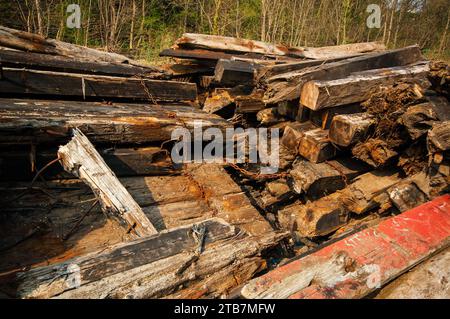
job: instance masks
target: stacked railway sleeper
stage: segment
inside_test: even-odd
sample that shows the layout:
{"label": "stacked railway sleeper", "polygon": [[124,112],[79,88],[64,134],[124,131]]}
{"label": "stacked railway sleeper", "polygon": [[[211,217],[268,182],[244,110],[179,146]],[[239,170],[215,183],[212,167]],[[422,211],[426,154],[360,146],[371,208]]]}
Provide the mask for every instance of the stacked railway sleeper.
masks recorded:
{"label": "stacked railway sleeper", "polygon": [[[327,246],[431,210],[429,233],[411,232],[411,240],[428,244],[383,279],[383,285],[431,255],[449,247],[450,106],[447,86],[450,81],[449,66],[425,60],[417,46],[388,50],[381,43],[362,43],[322,48],[291,48],[256,41],[186,33],[173,47],[160,53],[174,58],[173,63],[156,68],[121,55],[77,46],[0,26],[0,192],[1,192],[0,293],[6,298],[218,298],[218,297],[303,297],[304,279],[323,268],[342,279],[342,267],[329,268],[327,262],[340,264],[342,257],[333,255],[330,262],[326,257]],[[200,120],[204,128],[278,128],[282,132],[279,145],[269,151],[279,153],[279,170],[272,174],[264,174],[264,163],[174,163],[171,156],[174,129],[194,130]],[[260,286],[258,278],[275,278],[284,266],[303,279],[293,286]],[[312,272],[297,274],[297,259],[308,265],[326,263]],[[364,297],[374,290],[363,289],[358,294],[345,291],[324,297]],[[365,263],[350,253],[355,269]],[[321,263],[307,263],[322,252]]]}

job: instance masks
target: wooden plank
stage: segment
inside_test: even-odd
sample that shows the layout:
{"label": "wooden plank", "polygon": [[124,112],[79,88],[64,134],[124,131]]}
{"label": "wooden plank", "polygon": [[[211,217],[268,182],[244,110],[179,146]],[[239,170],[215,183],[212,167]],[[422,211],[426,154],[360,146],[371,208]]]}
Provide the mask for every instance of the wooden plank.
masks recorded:
{"label": "wooden plank", "polygon": [[172,131],[177,128],[186,128],[193,130],[196,121],[201,121],[204,128],[211,127],[217,127],[224,131],[228,127],[232,127],[225,120],[215,115],[211,115],[191,107],[181,106],[115,103],[111,105],[103,103],[90,102],[14,99],[0,99],[0,142],[12,144],[46,143],[53,144],[66,142],[70,137],[70,129],[78,127],[94,144],[103,143],[117,144],[138,143],[144,143],[170,140]]}
{"label": "wooden plank", "polygon": [[201,49],[193,49],[187,50],[178,48],[176,49],[165,49],[159,53],[159,56],[164,56],[177,58],[188,59],[205,60],[209,60],[216,61],[220,59],[231,59],[234,55],[222,52],[216,51],[212,51]]}
{"label": "wooden plank", "polygon": [[332,107],[360,102],[367,100],[373,94],[379,92],[381,86],[387,86],[403,80],[413,81],[423,85],[424,89],[430,85],[427,79],[427,75],[429,71],[428,63],[410,66],[386,68],[382,69],[378,69],[355,73],[349,76],[335,80],[323,81],[311,81],[304,84],[302,88],[300,102],[313,110],[317,110]]}
{"label": "wooden plank", "polygon": [[150,67],[146,68],[125,64],[119,64],[107,62],[96,62],[86,61],[60,56],[27,52],[0,49],[0,62],[3,67],[20,68],[26,68],[40,70],[44,70],[74,73],[120,76],[132,76],[137,75],[148,78],[161,78],[166,76],[163,71],[155,67]]}
{"label": "wooden plank", "polygon": [[354,57],[355,56],[348,56],[332,59],[305,60],[299,61],[288,62],[281,64],[277,64],[272,66],[268,66],[257,70],[256,78],[263,82],[267,79],[281,74],[290,72],[294,71],[298,71],[309,67],[318,66],[328,63],[334,62]]}
{"label": "wooden plank", "polygon": [[27,94],[65,96],[84,98],[94,97],[99,98],[123,98],[143,100],[196,100],[197,96],[197,89],[195,83],[187,83],[183,82],[125,78],[119,77],[88,75],[69,73],[61,73],[57,72],[3,68],[3,74],[1,80],[0,93],[7,94]]}
{"label": "wooden plank", "polygon": [[370,167],[361,162],[348,158],[342,158],[322,163],[312,163],[308,161],[297,161],[290,172],[291,182],[293,189],[299,194],[306,193],[309,199],[315,199],[334,192],[345,187],[354,178],[370,170]]}
{"label": "wooden plank", "polygon": [[416,140],[427,133],[434,123],[438,120],[438,116],[433,107],[431,103],[423,103],[414,105],[407,108],[406,112],[400,116],[399,121],[401,124],[405,126],[411,139]]}
{"label": "wooden plank", "polygon": [[350,75],[355,72],[359,72],[367,70],[401,66],[415,63],[423,60],[419,46],[411,46],[409,47],[381,52],[376,52],[315,67],[307,68],[303,70],[290,72],[278,75],[267,79],[268,85],[265,97],[265,103],[276,103],[287,100],[294,100],[300,98],[302,88],[304,83],[315,80],[336,80]]}
{"label": "wooden plank", "polygon": [[251,235],[259,235],[271,232],[273,230],[271,226],[252,204],[247,196],[225,171],[221,165],[213,164],[204,164],[200,165],[188,165],[188,175],[195,183],[199,185],[204,194],[204,198],[215,211],[215,216],[223,219],[233,225],[236,225]]}
{"label": "wooden plank", "polygon": [[59,148],[58,153],[59,159],[65,170],[73,174],[81,179],[89,185],[98,198],[105,213],[111,215],[118,220],[121,225],[135,232],[138,236],[143,237],[155,234],[157,232],[140,207],[117,178],[91,143],[83,133],[77,129],[73,129],[73,139],[67,144]]}
{"label": "wooden plank", "polygon": [[241,295],[246,298],[362,298],[408,270],[439,250],[448,247],[450,234],[450,195],[447,194],[409,211],[383,221],[377,225],[356,233],[321,249],[307,256],[289,263],[253,280],[242,288]]}
{"label": "wooden plank", "polygon": [[386,49],[385,45],[380,42],[365,42],[363,43],[357,43],[332,46],[314,48],[310,47],[304,48],[300,56],[307,58],[312,59],[333,59],[351,56],[360,53],[364,53],[376,51],[382,51]]}
{"label": "wooden plank", "polygon": [[226,108],[231,107],[234,102],[234,100],[227,91],[223,91],[219,93],[213,93],[212,96],[206,98],[203,109],[206,112],[212,114],[216,114],[222,110]]}
{"label": "wooden plank", "polygon": [[370,129],[374,126],[375,122],[375,118],[371,115],[367,113],[353,113],[355,114],[342,115],[338,115],[334,117],[331,123],[329,133],[329,138],[332,143],[339,146],[343,147],[347,147],[353,145],[367,137]]}
{"label": "wooden plank", "polygon": [[336,149],[331,143],[328,137],[328,130],[324,130],[317,128],[312,130],[305,132],[300,142],[299,147],[299,153],[301,156],[314,163],[318,163],[323,162],[332,158],[336,155]]}
{"label": "wooden plank", "polygon": [[281,144],[291,152],[294,154],[298,154],[299,146],[305,132],[312,130],[316,128],[314,124],[310,122],[298,123],[295,122],[287,125],[283,133],[281,140]]}
{"label": "wooden plank", "polygon": [[[85,285],[102,279],[120,273],[176,255],[186,251],[195,250],[198,244],[192,233],[193,224],[175,229],[162,232],[156,235],[143,239],[126,243],[122,243],[108,248],[106,251],[93,253],[83,256],[76,257],[63,263],[49,265],[16,274],[19,283],[18,296],[22,298],[49,298],[76,287],[70,285],[70,275],[74,265],[78,267],[79,285]],[[206,228],[204,244],[208,245],[220,240],[229,239],[236,235],[237,230],[220,219],[211,219],[198,224]]]}
{"label": "wooden plank", "polygon": [[236,112],[239,113],[257,113],[262,110],[266,107],[262,100],[262,95],[260,94],[250,94],[252,95],[244,96],[239,96],[235,98],[236,108]]}
{"label": "wooden plank", "polygon": [[356,103],[357,104],[342,105],[319,110],[317,111],[310,110],[309,115],[309,120],[319,127],[325,130],[329,130],[332,122],[335,116],[340,115],[357,113],[364,112],[364,111],[360,104]]}

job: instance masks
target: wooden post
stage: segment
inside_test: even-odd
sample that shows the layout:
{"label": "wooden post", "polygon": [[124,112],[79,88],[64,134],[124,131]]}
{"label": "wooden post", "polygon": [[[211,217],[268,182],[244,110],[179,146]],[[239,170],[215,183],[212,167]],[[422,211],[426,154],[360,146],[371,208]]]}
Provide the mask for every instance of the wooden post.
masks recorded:
{"label": "wooden post", "polygon": [[140,207],[120,182],[115,175],[107,165],[91,143],[81,131],[74,129],[73,132],[74,136],[68,144],[61,146],[58,152],[61,163],[66,171],[70,172],[81,179],[89,185],[100,201],[103,210],[117,219],[120,224],[135,232],[138,236],[143,237],[157,234],[156,230]]}

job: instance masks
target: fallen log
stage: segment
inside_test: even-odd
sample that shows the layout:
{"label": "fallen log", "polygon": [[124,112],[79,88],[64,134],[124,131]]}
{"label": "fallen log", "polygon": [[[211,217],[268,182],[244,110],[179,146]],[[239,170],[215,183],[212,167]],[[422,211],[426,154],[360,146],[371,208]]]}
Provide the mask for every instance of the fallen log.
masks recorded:
{"label": "fallen log", "polygon": [[52,144],[67,142],[70,137],[72,128],[79,128],[94,144],[103,143],[113,144],[144,143],[170,140],[173,130],[177,128],[186,128],[193,130],[195,123],[201,121],[204,128],[211,127],[217,127],[224,131],[228,127],[232,127],[226,121],[215,115],[211,115],[191,107],[181,106],[160,106],[144,104],[130,104],[116,103],[109,105],[104,103],[67,101],[12,99],[0,99],[0,143],[9,144],[47,143]]}
{"label": "fallen log", "polygon": [[440,250],[448,247],[450,232],[450,195],[445,195],[409,211],[388,219],[375,226],[358,232],[319,250],[307,256],[284,265],[246,284],[241,291],[241,295],[246,298],[363,298]]}
{"label": "fallen log", "polygon": [[78,97],[83,99],[91,97],[96,98],[123,98],[152,101],[159,100],[173,101],[178,100],[183,100],[188,101],[197,99],[197,91],[195,83],[190,83],[171,81],[151,80],[143,78],[138,79],[118,77],[89,75],[44,71],[3,68],[2,77],[0,80],[0,93],[7,94],[28,94]]}
{"label": "fallen log", "polygon": [[104,161],[91,143],[83,133],[77,129],[73,129],[73,139],[67,144],[59,148],[58,155],[60,161],[65,170],[75,175],[87,183],[98,198],[105,213],[110,215],[119,221],[121,225],[135,232],[139,237],[143,237],[155,234],[157,231],[145,215],[141,208],[131,196]]}
{"label": "fallen log", "polygon": [[362,140],[366,138],[371,128],[375,125],[376,122],[375,117],[367,113],[356,113],[354,114],[342,115],[338,115],[334,117],[331,123],[329,131],[329,138],[332,143],[339,146],[343,147],[347,147],[353,145]]}
{"label": "fallen log", "polygon": [[335,80],[322,81],[318,80],[307,82],[302,86],[300,102],[313,110],[317,110],[332,107],[360,102],[367,100],[372,94],[376,93],[380,90],[380,86],[387,86],[403,80],[414,81],[426,88],[430,85],[427,79],[429,68],[428,64],[421,64],[411,66],[387,68],[371,70],[355,73],[349,76]]}
{"label": "fallen log", "polygon": [[265,96],[265,103],[276,103],[287,100],[294,100],[300,97],[302,88],[304,83],[315,80],[336,80],[351,75],[352,73],[375,69],[403,66],[423,61],[422,55],[418,46],[411,46],[405,48],[381,52],[372,53],[336,62],[325,64],[320,66],[307,68],[303,70],[290,72],[278,75],[267,79],[268,87]]}
{"label": "fallen log", "polygon": [[336,149],[331,143],[328,137],[328,130],[323,130],[319,128],[314,129],[304,133],[299,145],[299,153],[301,156],[314,163],[318,163],[323,162],[332,158],[336,155]]}
{"label": "fallen log", "polygon": [[127,77],[134,76],[141,76],[147,78],[166,78],[167,76],[164,71],[154,67],[140,67],[127,64],[119,64],[107,62],[94,62],[75,59],[62,56],[57,56],[45,54],[8,50],[0,49],[0,62],[2,67],[35,69],[36,70],[43,70],[61,72],[91,74],[117,76]]}

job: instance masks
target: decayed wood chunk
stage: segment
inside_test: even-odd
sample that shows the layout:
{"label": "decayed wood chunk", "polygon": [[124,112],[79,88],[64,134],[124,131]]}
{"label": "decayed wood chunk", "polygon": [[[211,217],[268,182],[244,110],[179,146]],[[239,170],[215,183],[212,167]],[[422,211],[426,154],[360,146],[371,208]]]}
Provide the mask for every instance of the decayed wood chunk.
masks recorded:
{"label": "decayed wood chunk", "polygon": [[316,111],[310,110],[309,114],[309,118],[314,124],[323,129],[330,129],[331,123],[335,116],[359,113],[363,112],[361,105],[357,103],[357,104],[342,105],[340,106],[332,107]]}
{"label": "decayed wood chunk", "polygon": [[400,212],[404,212],[425,203],[428,199],[426,195],[412,182],[410,180],[406,180],[395,185],[388,189],[387,191],[392,202]]}
{"label": "decayed wood chunk", "polygon": [[249,85],[254,85],[255,69],[259,67],[254,64],[247,62],[242,61],[222,60],[218,60],[215,70],[215,82],[225,86],[233,86],[242,84]]}
{"label": "decayed wood chunk", "polygon": [[285,128],[281,140],[281,144],[291,152],[297,155],[300,142],[305,132],[317,128],[310,122],[299,123],[293,122],[295,123],[288,124]]}
{"label": "decayed wood chunk", "polygon": [[419,138],[428,132],[428,130],[432,127],[433,123],[437,121],[438,117],[430,103],[424,103],[416,105],[410,106],[406,111],[399,119],[400,123],[405,126],[411,138],[415,140]]}
{"label": "decayed wood chunk", "polygon": [[213,94],[213,96],[207,98],[204,104],[203,110],[208,113],[215,113],[229,106],[234,103],[234,99],[232,98],[228,92],[224,91],[222,92]]}
{"label": "decayed wood chunk", "polygon": [[333,193],[333,194],[323,197],[316,201],[308,203],[304,205],[294,204],[283,209],[278,212],[278,219],[283,229],[298,232],[301,237],[315,237],[329,234],[340,227],[345,224],[348,218],[348,211],[341,201],[341,197],[339,193]]}
{"label": "decayed wood chunk", "polygon": [[118,220],[120,224],[135,232],[138,236],[143,237],[157,233],[156,229],[148,219],[140,207],[106,164],[94,147],[82,132],[75,128],[73,131],[74,136],[69,143],[59,148],[58,153],[61,163],[66,171],[70,172],[84,181],[89,185],[100,201],[103,210]]}
{"label": "decayed wood chunk", "polygon": [[370,129],[376,122],[375,117],[367,113],[356,113],[354,114],[342,115],[338,115],[334,117],[331,123],[329,134],[329,138],[332,143],[343,147],[347,147],[356,143],[364,139],[367,135]]}
{"label": "decayed wood chunk", "polygon": [[387,164],[393,160],[398,154],[397,152],[391,149],[390,145],[388,145],[386,141],[374,138],[371,138],[363,142],[358,142],[352,149],[352,154],[357,158],[376,168],[381,167]]}
{"label": "decayed wood chunk", "polygon": [[319,163],[328,160],[332,158],[336,155],[336,149],[331,143],[328,137],[328,130],[324,130],[317,128],[304,133],[299,145],[299,154],[310,161],[314,163]]}
{"label": "decayed wood chunk", "polygon": [[69,101],[14,99],[0,99],[0,143],[21,144],[39,143],[44,142],[49,144],[64,143],[69,139],[72,128],[79,128],[94,144],[101,143],[115,144],[144,143],[170,140],[173,130],[183,127],[192,130],[196,121],[202,121],[203,128],[212,127],[217,127],[225,131],[225,127],[232,127],[227,121],[215,115],[209,114],[188,106],[165,105],[164,107],[156,105],[121,103],[115,103],[111,105],[105,103]]}

